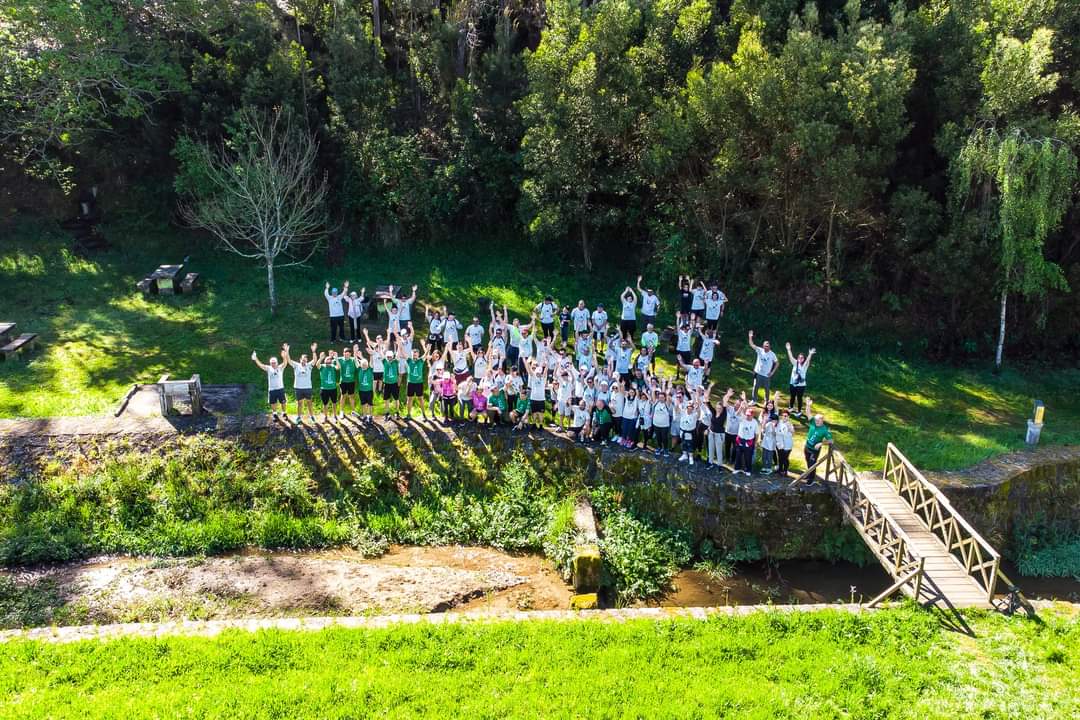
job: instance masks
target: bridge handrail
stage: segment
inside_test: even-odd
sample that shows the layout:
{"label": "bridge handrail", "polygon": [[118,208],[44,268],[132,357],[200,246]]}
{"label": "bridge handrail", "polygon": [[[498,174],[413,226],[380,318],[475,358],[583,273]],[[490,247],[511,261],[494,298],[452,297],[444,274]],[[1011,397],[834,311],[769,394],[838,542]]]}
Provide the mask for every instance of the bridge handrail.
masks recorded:
{"label": "bridge handrail", "polygon": [[[917,468],[890,442],[887,446],[883,475],[883,479],[892,486],[900,497],[944,544],[950,554],[958,550],[966,572],[986,591],[988,601],[993,601],[998,577],[1002,575],[1000,568],[1000,555],[953,507],[941,490],[927,480]],[[928,511],[929,502],[923,502],[922,496],[917,503],[908,493],[913,482],[912,477],[919,490],[933,498],[933,507]],[[933,514],[933,509],[937,509],[937,519]]]}
{"label": "bridge handrail", "polygon": [[890,590],[874,600],[874,604],[893,591],[909,583],[913,585],[913,598],[918,598],[923,579],[925,559],[915,550],[907,533],[887,514],[880,510],[863,491],[859,484],[858,475],[840,452],[830,445],[821,458],[802,475],[794,480],[791,485],[801,482],[823,464],[826,486],[839,502],[845,514],[881,563],[898,581]]}

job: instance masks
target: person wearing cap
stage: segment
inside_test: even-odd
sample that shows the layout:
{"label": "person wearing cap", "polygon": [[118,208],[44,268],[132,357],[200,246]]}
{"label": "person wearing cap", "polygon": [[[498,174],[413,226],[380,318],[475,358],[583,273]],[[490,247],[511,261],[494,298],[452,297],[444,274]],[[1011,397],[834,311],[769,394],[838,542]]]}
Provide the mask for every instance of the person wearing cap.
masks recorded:
{"label": "person wearing cap", "polygon": [[339,292],[338,288],[331,288],[330,283],[326,282],[324,289],[324,296],[328,304],[330,328],[330,339],[332,343],[338,341],[345,341],[345,315],[344,302],[348,291],[349,283],[346,279],[343,285],[343,289]]}
{"label": "person wearing cap", "polygon": [[350,292],[345,298],[348,304],[347,316],[351,342],[358,342],[360,335],[360,326],[363,316],[367,309],[368,299],[366,296],[366,288],[362,288],[359,295],[354,291]]}
{"label": "person wearing cap", "polygon": [[607,404],[603,398],[598,398],[593,409],[590,424],[592,428],[592,441],[603,443],[607,442],[613,425],[613,418]]}
{"label": "person wearing cap", "polygon": [[268,381],[268,402],[270,406],[273,420],[278,420],[278,406],[283,416],[287,417],[286,400],[284,385],[284,366],[280,365],[276,357],[271,356],[266,364],[259,361],[256,351],[251,352],[251,359],[258,367],[266,373]]}

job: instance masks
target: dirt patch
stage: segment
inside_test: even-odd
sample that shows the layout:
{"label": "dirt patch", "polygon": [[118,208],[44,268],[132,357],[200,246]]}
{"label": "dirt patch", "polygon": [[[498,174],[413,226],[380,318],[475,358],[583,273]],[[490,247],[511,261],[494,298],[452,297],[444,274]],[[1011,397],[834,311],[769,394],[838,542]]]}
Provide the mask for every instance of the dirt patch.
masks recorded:
{"label": "dirt patch", "polygon": [[379,559],[367,559],[347,549],[316,553],[253,553],[222,557],[164,560],[109,558],[4,574],[48,601],[51,610],[38,613],[34,621],[6,619],[6,624],[77,624],[247,617],[443,612],[453,610],[558,609],[568,607],[570,590],[544,558],[526,555],[514,556],[487,548],[451,547],[396,547]]}

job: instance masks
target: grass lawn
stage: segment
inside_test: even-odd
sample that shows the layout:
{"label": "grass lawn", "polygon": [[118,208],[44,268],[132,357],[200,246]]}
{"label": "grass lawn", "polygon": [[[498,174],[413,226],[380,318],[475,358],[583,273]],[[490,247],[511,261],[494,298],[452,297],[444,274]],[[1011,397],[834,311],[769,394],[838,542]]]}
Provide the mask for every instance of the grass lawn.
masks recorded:
{"label": "grass lawn", "polygon": [[[315,268],[288,268],[278,273],[280,308],[275,318],[268,314],[264,271],[252,263],[211,249],[202,241],[174,230],[145,231],[116,225],[106,229],[115,249],[87,261],[70,253],[68,234],[28,221],[9,230],[0,249],[0,321],[17,321],[20,330],[40,333],[46,349],[26,364],[19,361],[0,364],[0,417],[39,417],[100,413],[114,406],[132,382],[153,382],[164,372],[183,377],[198,372],[207,383],[249,382],[258,388],[248,410],[262,409],[264,379],[248,359],[253,348],[264,358],[288,341],[296,348],[327,339],[323,282],[350,279],[353,286],[419,283],[421,298],[448,303],[466,323],[484,296],[523,314],[548,292],[571,304],[581,297],[591,306],[600,301],[612,309],[624,284],[637,273],[612,269],[588,273],[546,264],[543,251],[506,251],[493,244],[474,248],[469,255],[442,247],[349,254],[344,267],[328,272]],[[920,466],[932,469],[962,467],[1023,444],[1024,420],[1036,396],[1046,402],[1048,422],[1043,443],[1080,443],[1080,369],[1009,371],[997,378],[988,371],[934,365],[868,350],[853,350],[793,331],[789,338],[780,334],[795,326],[790,318],[776,317],[755,325],[758,340],[770,339],[781,352],[786,338],[802,349],[815,342],[819,350],[809,375],[809,392],[832,425],[840,446],[859,468],[879,467],[885,443],[892,440]],[[176,262],[190,254],[190,266],[206,280],[205,289],[196,296],[143,299],[134,283],[162,262]],[[712,376],[724,387],[749,388],[752,355],[745,344],[746,323],[736,296],[723,327],[732,359],[717,363]],[[784,390],[790,368],[785,358],[776,378]]]}
{"label": "grass lawn", "polygon": [[975,638],[944,630],[933,613],[908,607],[861,616],[833,611],[786,615],[760,613],[747,617],[692,621],[478,623],[452,626],[401,625],[379,630],[331,630],[315,633],[282,632],[228,633],[218,638],[129,639],[57,645],[19,641],[0,645],[0,716],[11,718],[151,717],[294,718],[422,717],[506,718],[616,717],[861,718],[1075,718],[1080,711],[1080,623],[1077,616],[1044,612],[1043,622],[976,614],[967,616]]}

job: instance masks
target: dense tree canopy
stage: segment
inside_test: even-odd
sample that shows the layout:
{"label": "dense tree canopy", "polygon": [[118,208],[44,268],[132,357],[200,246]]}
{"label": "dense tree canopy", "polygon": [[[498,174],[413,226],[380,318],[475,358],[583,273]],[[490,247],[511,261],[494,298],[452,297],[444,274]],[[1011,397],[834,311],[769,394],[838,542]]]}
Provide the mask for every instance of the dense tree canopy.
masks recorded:
{"label": "dense tree canopy", "polygon": [[1075,322],[1080,274],[1075,177],[1080,140],[1080,4],[1075,0],[821,0],[595,0],[271,0],[262,4],[239,0],[7,0],[0,10],[0,153],[33,183],[103,182],[117,168],[156,187],[173,188],[186,141],[227,142],[245,113],[285,109],[318,140],[318,169],[328,175],[331,224],[330,260],[363,243],[419,245],[495,233],[504,241],[528,243],[577,267],[648,263],[669,279],[685,271],[719,277],[736,293],[753,291],[775,311],[813,324],[825,316],[921,339],[932,354],[988,356],[998,337],[998,309],[1011,294],[1008,337],[1019,353],[1034,340],[1065,353],[1080,351]]}

